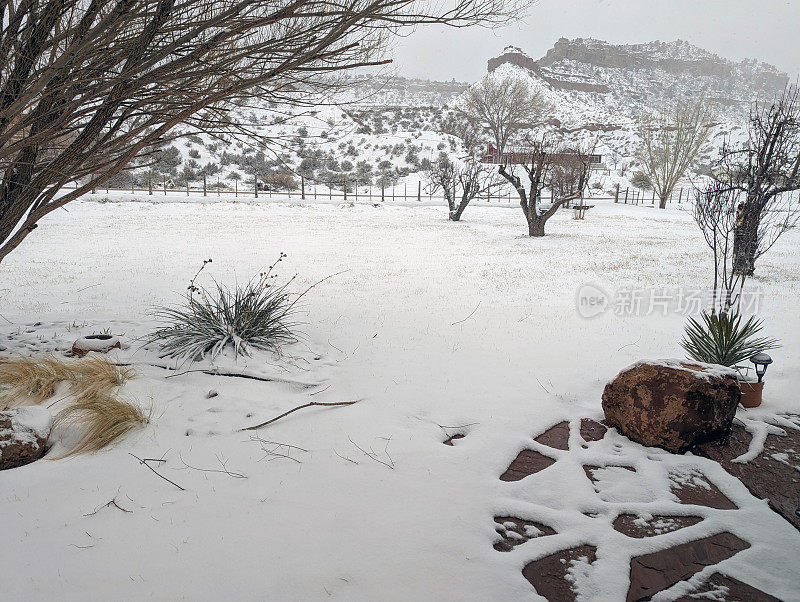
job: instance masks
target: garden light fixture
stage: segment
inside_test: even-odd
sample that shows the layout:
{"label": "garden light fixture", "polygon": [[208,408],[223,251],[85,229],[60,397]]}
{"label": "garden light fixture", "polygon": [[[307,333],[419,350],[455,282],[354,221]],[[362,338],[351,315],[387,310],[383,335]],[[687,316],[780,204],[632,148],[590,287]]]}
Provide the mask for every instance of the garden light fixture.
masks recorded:
{"label": "garden light fixture", "polygon": [[758,353],[750,358],[750,360],[755,366],[756,373],[758,377],[758,382],[761,382],[769,364],[773,362],[772,358],[768,354],[764,353]]}

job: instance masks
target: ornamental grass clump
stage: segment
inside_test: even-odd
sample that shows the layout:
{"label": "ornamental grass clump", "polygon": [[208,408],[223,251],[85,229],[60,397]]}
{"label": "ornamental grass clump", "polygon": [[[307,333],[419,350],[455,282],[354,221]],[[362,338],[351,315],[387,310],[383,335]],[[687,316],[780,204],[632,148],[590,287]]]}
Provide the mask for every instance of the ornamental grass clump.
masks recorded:
{"label": "ornamental grass clump", "polygon": [[685,329],[685,335],[681,344],[691,358],[698,361],[731,367],[759,353],[779,347],[777,339],[757,336],[763,327],[762,321],[753,315],[743,322],[742,316],[737,313],[703,313],[699,320],[690,317]]}
{"label": "ornamental grass clump", "polygon": [[94,397],[110,395],[116,389],[135,376],[135,372],[131,367],[120,366],[100,357],[91,358],[75,361],[64,361],[51,356],[15,357],[0,357],[0,411],[23,405],[31,404],[38,405],[53,396],[59,383],[64,382],[68,383],[70,395]]}
{"label": "ornamental grass clump", "polygon": [[48,407],[56,406],[60,408],[54,419],[54,429],[61,429],[74,441],[66,444],[66,450],[55,459],[98,450],[117,440],[131,430],[149,422],[149,416],[136,404],[119,397],[118,389],[137,374],[132,368],[116,364],[103,357],[95,357],[69,361],[50,356],[36,356],[30,357],[17,356],[13,357],[0,357],[0,411],[27,405],[41,405],[53,397],[59,384],[63,382],[68,385],[68,395],[50,403]]}
{"label": "ornamental grass clump", "polygon": [[146,341],[160,345],[163,356],[196,360],[209,355],[213,361],[227,346],[232,349],[235,357],[251,354],[253,348],[279,353],[284,345],[296,342],[299,338],[295,332],[299,324],[294,320],[297,302],[304,292],[291,301],[287,288],[295,277],[282,284],[276,282],[275,266],[287,255],[282,254],[268,270],[246,284],[231,289],[214,280],[214,287],[208,289],[195,285],[198,274],[211,260],[204,261],[204,265],[191,281],[186,296],[186,304],[179,307],[158,307],[153,313],[164,325],[153,332]]}
{"label": "ornamental grass clump", "polygon": [[136,404],[110,394],[90,393],[79,397],[57,413],[54,419],[54,429],[65,428],[77,434],[77,438],[56,459],[99,450],[119,439],[131,430],[149,423],[150,417]]}

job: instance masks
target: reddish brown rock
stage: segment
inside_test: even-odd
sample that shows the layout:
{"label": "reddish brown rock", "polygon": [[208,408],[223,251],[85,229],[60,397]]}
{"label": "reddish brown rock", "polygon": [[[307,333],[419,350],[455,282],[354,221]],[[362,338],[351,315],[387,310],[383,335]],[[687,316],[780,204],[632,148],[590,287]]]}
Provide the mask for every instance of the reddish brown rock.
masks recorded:
{"label": "reddish brown rock", "polygon": [[683,473],[673,472],[669,474],[671,491],[682,504],[690,504],[725,510],[734,510],[739,508],[701,473],[695,472]]}
{"label": "reddish brown rock", "polygon": [[730,533],[724,532],[712,536],[671,547],[657,552],[636,557],[631,560],[630,586],[627,598],[628,602],[644,600],[650,600],[653,595],[689,578],[707,566],[719,563],[742,550],[749,548],[750,544]]}
{"label": "reddish brown rock", "polygon": [[580,434],[584,441],[589,442],[598,441],[602,439],[607,431],[607,427],[600,423],[594,420],[585,418],[581,420],[580,430]]}
{"label": "reddish brown rock", "polygon": [[606,424],[617,428],[622,434],[644,445],[660,447],[675,453],[684,451],[699,443],[720,438],[728,434],[741,394],[735,371],[720,366],[671,360],[653,362],[643,361],[625,369],[611,382],[606,385],[602,398]]}
{"label": "reddish brown rock", "polygon": [[540,453],[529,449],[526,449],[521,451],[507,469],[499,478],[504,481],[518,481],[530,475],[545,469],[554,463],[555,460]]}
{"label": "reddish brown rock", "polygon": [[780,602],[779,599],[737,579],[723,575],[715,572],[705,583],[688,595],[678,598],[677,602],[696,602],[700,600],[725,600],[725,602]]}
{"label": "reddish brown rock", "polygon": [[46,444],[52,425],[52,417],[49,411],[41,407],[35,406],[25,406],[0,412],[0,470],[15,468],[32,462],[42,457],[46,449]]}
{"label": "reddish brown rock", "polygon": [[570,432],[568,421],[563,421],[546,430],[535,438],[535,441],[544,445],[558,449],[565,450],[569,449],[568,441]]}
{"label": "reddish brown rock", "polygon": [[641,517],[631,514],[621,514],[613,521],[612,525],[615,530],[633,538],[641,538],[650,537],[678,530],[698,523],[703,520],[701,517],[693,516],[655,515],[647,517]]}
{"label": "reddish brown rock", "polygon": [[515,547],[531,539],[555,534],[556,531],[548,526],[538,522],[507,516],[496,516],[494,519],[497,524],[496,531],[502,538],[493,545],[495,550],[506,552],[510,551]]}
{"label": "reddish brown rock", "polygon": [[576,563],[583,562],[593,563],[596,559],[596,547],[589,545],[583,545],[561,551],[528,563],[523,569],[522,574],[533,586],[538,594],[550,601],[570,601],[576,599],[576,595],[567,576],[568,572]]}
{"label": "reddish brown rock", "polygon": [[786,435],[768,434],[761,454],[748,462],[739,462],[733,461],[739,456],[748,452],[752,436],[745,428],[739,425],[734,425],[729,436],[722,441],[703,444],[695,452],[718,462],[732,475],[739,479],[754,496],[768,500],[770,507],[781,515],[796,528],[800,531],[800,516],[796,512],[800,504],[800,430],[788,427],[784,428]]}

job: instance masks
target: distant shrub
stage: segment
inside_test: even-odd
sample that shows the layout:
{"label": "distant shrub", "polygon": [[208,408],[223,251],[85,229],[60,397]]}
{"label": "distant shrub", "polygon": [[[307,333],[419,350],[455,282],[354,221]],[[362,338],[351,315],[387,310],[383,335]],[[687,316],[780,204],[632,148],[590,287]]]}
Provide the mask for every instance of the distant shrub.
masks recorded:
{"label": "distant shrub", "polygon": [[200,159],[200,153],[198,149],[194,149],[189,150],[189,154],[188,152],[189,157],[196,159]]}
{"label": "distant shrub", "polygon": [[649,190],[653,187],[650,178],[644,172],[640,171],[635,171],[630,181],[633,186],[640,189]]}

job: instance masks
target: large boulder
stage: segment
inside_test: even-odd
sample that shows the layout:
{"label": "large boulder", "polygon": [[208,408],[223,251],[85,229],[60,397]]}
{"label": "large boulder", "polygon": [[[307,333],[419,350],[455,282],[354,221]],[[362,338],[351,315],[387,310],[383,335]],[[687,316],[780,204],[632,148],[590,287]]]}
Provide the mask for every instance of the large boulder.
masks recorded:
{"label": "large boulder", "polygon": [[25,406],[0,412],[0,470],[10,469],[30,463],[42,457],[46,449],[46,443],[51,431],[53,420],[51,413],[45,408],[38,406]]}
{"label": "large boulder", "polygon": [[607,424],[616,428],[627,437],[644,445],[660,447],[672,452],[684,451],[699,443],[719,438],[729,433],[741,394],[736,371],[722,366],[677,360],[641,361],[621,371],[614,380],[606,385],[602,398],[602,404]]}

